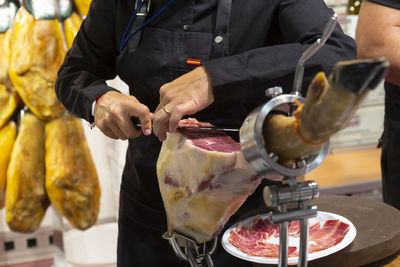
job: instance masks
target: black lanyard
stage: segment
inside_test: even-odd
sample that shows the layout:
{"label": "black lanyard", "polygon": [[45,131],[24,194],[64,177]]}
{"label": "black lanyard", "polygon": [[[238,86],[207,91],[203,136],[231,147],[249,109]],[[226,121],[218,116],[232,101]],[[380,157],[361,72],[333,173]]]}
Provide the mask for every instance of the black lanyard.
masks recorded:
{"label": "black lanyard", "polygon": [[140,41],[141,34],[141,30],[149,23],[155,18],[167,9],[169,5],[173,3],[176,0],[171,0],[155,14],[149,19],[147,21],[145,20],[148,14],[150,8],[151,0],[136,0],[136,8],[125,31],[120,44],[120,51],[121,53],[130,38],[134,36],[133,40],[130,45],[130,51],[135,50]]}

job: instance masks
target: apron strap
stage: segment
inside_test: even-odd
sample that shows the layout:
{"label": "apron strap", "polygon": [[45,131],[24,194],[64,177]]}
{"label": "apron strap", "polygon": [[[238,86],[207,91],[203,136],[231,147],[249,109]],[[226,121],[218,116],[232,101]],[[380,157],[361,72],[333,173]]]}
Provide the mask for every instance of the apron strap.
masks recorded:
{"label": "apron strap", "polygon": [[213,42],[212,57],[220,57],[225,56],[229,54],[229,27],[231,12],[232,0],[218,0],[218,7],[216,17],[216,22],[215,33]]}
{"label": "apron strap", "polygon": [[[131,34],[138,28],[145,23],[147,16],[148,16],[151,0],[142,0],[142,4],[135,17],[127,35],[128,36]],[[128,48],[130,52],[134,52],[139,44],[141,39],[142,33],[142,31],[138,31],[132,36],[130,41],[127,44]],[[140,0],[136,0],[135,3],[135,10],[137,6]]]}

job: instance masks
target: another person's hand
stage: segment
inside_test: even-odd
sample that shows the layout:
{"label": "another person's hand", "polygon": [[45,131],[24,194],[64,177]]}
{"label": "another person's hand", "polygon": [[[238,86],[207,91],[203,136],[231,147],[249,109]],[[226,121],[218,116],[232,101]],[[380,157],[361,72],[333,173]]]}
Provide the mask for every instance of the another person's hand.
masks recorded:
{"label": "another person's hand", "polygon": [[150,113],[149,108],[138,101],[134,96],[124,95],[115,91],[111,91],[104,94],[96,103],[94,112],[95,122],[96,126],[107,136],[114,139],[120,139],[124,140],[138,137],[141,133],[140,129],[137,129],[133,123],[132,118],[135,117],[140,120],[142,131],[145,135],[151,135],[151,127],[152,113]]}
{"label": "another person's hand", "polygon": [[160,89],[160,102],[154,114],[153,123],[153,129],[154,133],[161,141],[165,140],[167,131],[171,132],[175,131],[178,126],[179,121],[186,115],[191,115],[205,108],[214,102],[214,90],[211,77],[204,66],[201,66],[169,83],[163,85]]}

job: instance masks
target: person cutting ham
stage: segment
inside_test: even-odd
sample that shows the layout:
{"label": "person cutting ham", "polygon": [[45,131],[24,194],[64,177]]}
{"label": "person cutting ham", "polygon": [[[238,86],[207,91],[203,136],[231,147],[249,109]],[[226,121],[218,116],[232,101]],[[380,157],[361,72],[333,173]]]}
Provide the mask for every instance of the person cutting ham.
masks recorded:
{"label": "person cutting ham", "polygon": [[[208,0],[185,1],[181,0],[154,0],[150,2],[118,0],[114,1],[93,0],[88,14],[59,72],[56,87],[57,96],[70,112],[94,124],[108,137],[129,141],[120,194],[118,250],[117,256],[118,266],[187,266],[186,262],[180,261],[162,236],[167,228],[166,216],[157,181],[156,163],[162,143],[169,132],[175,132],[180,120],[189,116],[220,127],[239,128],[245,118],[253,109],[266,102],[265,89],[277,85],[282,86],[285,92],[291,92],[296,64],[302,53],[320,37],[330,12],[323,1],[256,0],[252,1]],[[355,41],[344,34],[337,25],[332,35],[321,50],[306,63],[303,89],[319,70],[329,74],[336,61],[356,58]],[[216,266],[251,266],[251,263],[239,260],[218,248],[213,257]],[[263,203],[260,186],[227,223],[226,228],[246,211]],[[129,87],[129,95],[124,95],[104,82],[118,75]],[[141,129],[136,128],[131,118],[139,118]],[[263,185],[271,183],[263,179]]]}

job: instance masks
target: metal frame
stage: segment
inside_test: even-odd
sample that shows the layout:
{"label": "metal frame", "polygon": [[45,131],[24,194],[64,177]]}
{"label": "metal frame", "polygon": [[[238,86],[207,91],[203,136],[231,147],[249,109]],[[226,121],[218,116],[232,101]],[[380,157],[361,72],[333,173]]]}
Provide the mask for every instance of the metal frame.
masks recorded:
{"label": "metal frame", "polygon": [[[172,231],[168,231],[163,234],[163,238],[169,241],[169,242],[178,258],[185,261],[189,262],[191,267],[214,267],[214,265],[211,256],[215,251],[217,246],[218,241],[217,237],[210,241],[211,244],[209,248],[207,242],[200,244],[198,244],[193,240],[185,236]],[[183,247],[184,251],[181,251]]]}

